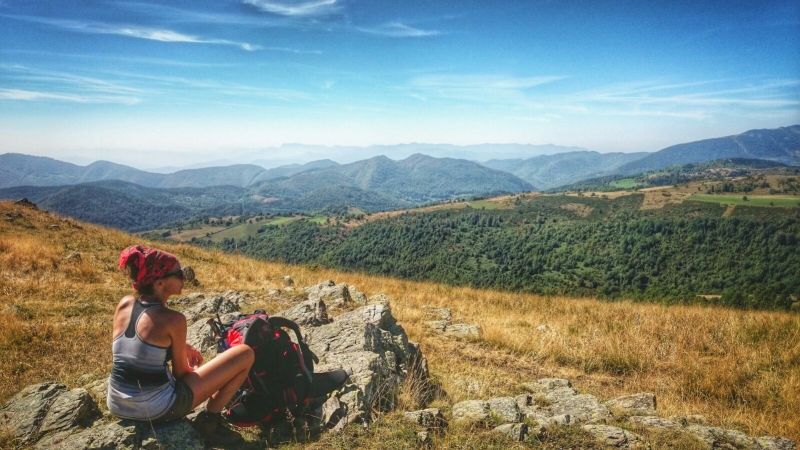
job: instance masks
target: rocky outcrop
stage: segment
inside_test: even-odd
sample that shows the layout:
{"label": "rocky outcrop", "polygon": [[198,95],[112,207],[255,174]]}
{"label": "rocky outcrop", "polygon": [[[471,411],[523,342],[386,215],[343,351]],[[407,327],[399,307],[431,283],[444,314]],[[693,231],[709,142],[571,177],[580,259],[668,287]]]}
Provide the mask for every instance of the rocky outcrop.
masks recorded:
{"label": "rocky outcrop", "polygon": [[21,444],[29,444],[48,434],[59,433],[76,426],[86,425],[92,422],[99,414],[98,408],[86,390],[82,389],[68,390],[64,385],[50,382],[28,386],[11,398],[0,410],[0,423],[4,424]]}
{"label": "rocky outcrop", "polygon": [[317,326],[326,324],[332,321],[328,315],[327,307],[323,300],[314,300],[313,299],[299,303],[291,308],[274,315],[282,317],[295,321],[298,325],[305,326]]}
{"label": "rocky outcrop", "polygon": [[597,397],[587,394],[580,394],[573,389],[569,380],[564,379],[544,378],[531,383],[526,383],[522,386],[531,393],[517,397],[517,402],[523,414],[530,420],[547,422],[554,417],[567,416],[571,424],[587,424],[604,423],[611,418],[611,414],[607,407],[601,403]]}
{"label": "rocky outcrop", "polygon": [[[278,314],[300,322],[307,343],[320,360],[316,372],[340,368],[351,371],[349,382],[308,417],[313,423],[311,428],[337,430],[352,422],[370,423],[374,411],[394,409],[401,384],[410,377],[424,386],[428,379],[427,364],[418,346],[409,341],[405,331],[396,321],[386,297],[377,297],[383,301],[360,307],[331,319],[327,314],[324,298],[334,302],[352,302],[351,291],[366,304],[367,297],[351,287],[330,282],[327,286],[307,288],[312,298]],[[0,426],[10,429],[19,444],[39,448],[154,449],[158,448],[203,449],[204,444],[186,420],[159,425],[101,417],[94,396],[102,401],[105,393],[105,380],[96,380],[83,388],[68,390],[64,385],[53,383],[34,384],[22,390],[0,409]],[[177,299],[172,303],[182,308],[188,322],[187,341],[204,352],[214,353],[216,346],[207,320],[219,314],[223,321],[238,315],[248,299],[246,295],[232,290],[220,294],[197,293]],[[431,431],[447,425],[440,412],[421,413],[417,421]]]}
{"label": "rocky outcrop", "polygon": [[620,397],[607,401],[605,404],[608,408],[614,411],[625,414],[644,415],[654,414],[656,409],[656,398],[654,394],[650,393],[639,393]]}
{"label": "rocky outcrop", "polygon": [[545,436],[554,427],[579,426],[581,431],[606,448],[628,449],[651,448],[651,444],[647,441],[649,434],[668,432],[683,434],[708,449],[753,450],[797,450],[795,442],[789,439],[769,436],[753,437],[740,431],[708,426],[704,418],[696,415],[670,418],[656,416],[656,396],[651,393],[640,393],[619,397],[603,402],[593,395],[577,393],[568,379],[544,378],[520,385],[529,393],[511,397],[498,397],[486,400],[466,400],[454,404],[451,409],[452,422],[484,426],[493,425],[492,431],[506,436],[515,441],[537,441]]}
{"label": "rocky outcrop", "polygon": [[332,323],[304,329],[305,338],[311,349],[319,358],[318,371],[341,369],[351,370],[350,383],[336,396],[346,410],[343,420],[369,422],[372,410],[387,410],[394,407],[401,383],[408,377],[413,377],[417,380],[428,380],[427,364],[418,346],[408,340],[406,333],[393,317],[389,304],[380,303],[367,305],[336,317]]}

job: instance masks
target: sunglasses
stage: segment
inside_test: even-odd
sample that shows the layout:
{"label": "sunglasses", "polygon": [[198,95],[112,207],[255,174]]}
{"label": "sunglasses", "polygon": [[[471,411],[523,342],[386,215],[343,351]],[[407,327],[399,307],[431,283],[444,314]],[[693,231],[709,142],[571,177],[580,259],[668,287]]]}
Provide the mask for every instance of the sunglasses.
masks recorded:
{"label": "sunglasses", "polygon": [[174,277],[176,277],[182,280],[184,280],[185,276],[183,270],[181,269],[177,269],[172,271],[165,273],[163,277],[163,278]]}

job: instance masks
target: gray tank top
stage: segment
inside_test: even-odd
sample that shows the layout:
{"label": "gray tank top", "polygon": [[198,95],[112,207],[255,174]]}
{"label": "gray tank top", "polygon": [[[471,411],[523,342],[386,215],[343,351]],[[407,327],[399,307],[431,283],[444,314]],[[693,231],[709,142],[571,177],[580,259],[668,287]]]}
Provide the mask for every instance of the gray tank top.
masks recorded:
{"label": "gray tank top", "polygon": [[161,303],[147,303],[138,298],[134,301],[128,326],[124,333],[114,339],[112,344],[113,366],[108,385],[107,405],[111,413],[117,417],[138,420],[153,420],[168,412],[175,400],[175,380],[168,368],[167,361],[171,359],[171,349],[167,347],[160,347],[143,341],[136,331],[136,325],[143,312],[151,308],[164,307]]}

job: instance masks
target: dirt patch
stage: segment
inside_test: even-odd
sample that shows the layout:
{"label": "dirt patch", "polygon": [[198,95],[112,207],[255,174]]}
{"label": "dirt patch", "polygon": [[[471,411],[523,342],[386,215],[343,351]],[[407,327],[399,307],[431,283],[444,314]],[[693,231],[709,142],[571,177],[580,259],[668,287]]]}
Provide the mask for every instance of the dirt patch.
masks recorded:
{"label": "dirt patch", "polygon": [[594,209],[592,207],[584,204],[578,203],[568,203],[560,206],[560,208],[566,210],[574,212],[581,217],[588,217]]}

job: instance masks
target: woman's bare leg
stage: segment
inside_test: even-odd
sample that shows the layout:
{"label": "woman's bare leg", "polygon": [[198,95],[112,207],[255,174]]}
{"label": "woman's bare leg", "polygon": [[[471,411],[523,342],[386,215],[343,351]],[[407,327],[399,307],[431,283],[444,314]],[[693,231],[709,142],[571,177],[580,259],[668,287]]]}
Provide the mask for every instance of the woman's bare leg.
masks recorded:
{"label": "woman's bare leg", "polygon": [[219,412],[233,396],[243,382],[254,361],[254,352],[248,345],[239,345],[226,351],[191,373],[186,374],[182,379],[191,389],[194,395],[193,408],[200,404],[207,399],[211,398],[206,409],[211,412]]}

